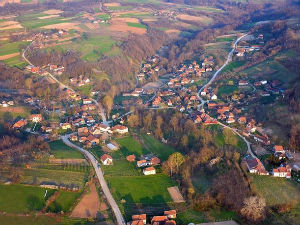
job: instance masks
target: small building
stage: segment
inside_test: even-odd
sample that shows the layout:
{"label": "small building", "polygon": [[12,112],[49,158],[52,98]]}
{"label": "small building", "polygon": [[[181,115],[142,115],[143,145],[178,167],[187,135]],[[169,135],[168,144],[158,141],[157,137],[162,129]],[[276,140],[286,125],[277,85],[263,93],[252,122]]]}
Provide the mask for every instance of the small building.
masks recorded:
{"label": "small building", "polygon": [[248,85],[248,81],[242,80],[239,81],[239,86],[244,86]]}
{"label": "small building", "polygon": [[169,211],[164,211],[164,216],[167,216],[169,220],[170,219],[175,219],[176,217],[176,210],[167,210]]}
{"label": "small building", "polygon": [[13,124],[13,128],[18,129],[23,127],[27,124],[27,120],[22,119]]}
{"label": "small building", "polygon": [[150,163],[146,160],[145,159],[137,161],[137,166],[140,167],[144,167],[150,165]]}
{"label": "small building", "polygon": [[136,160],[136,156],[132,154],[133,155],[130,155],[126,157],[127,161],[132,162],[134,162]]}
{"label": "small building", "polygon": [[63,123],[60,125],[62,129],[67,130],[67,129],[71,129],[71,124],[69,123]]}
{"label": "small building", "polygon": [[156,174],[156,171],[154,167],[148,167],[144,169],[143,170],[143,174],[146,175],[152,175]]}
{"label": "small building", "polygon": [[100,159],[103,165],[112,165],[113,163],[113,159],[110,155],[106,154],[105,154],[103,155],[102,155]]}
{"label": "small building", "polygon": [[151,165],[157,165],[161,163],[161,161],[158,157],[154,157],[150,159],[150,161]]}
{"label": "small building", "polygon": [[246,124],[247,120],[246,117],[239,117],[238,122],[241,124]]}
{"label": "small building", "polygon": [[120,125],[116,125],[110,129],[115,133],[123,134],[128,133],[128,128],[126,126]]}
{"label": "small building", "polygon": [[151,225],[163,225],[167,220],[168,222],[168,220],[167,216],[154,216],[151,221]]}
{"label": "small building", "polygon": [[40,114],[33,114],[29,116],[29,120],[30,120],[35,123],[41,122],[42,120],[42,115]]}
{"label": "small building", "polygon": [[132,215],[132,221],[142,221],[143,224],[146,224],[146,214],[140,214],[138,215]]}
{"label": "small building", "polygon": [[110,150],[118,150],[118,147],[111,143],[108,143],[107,146]]}

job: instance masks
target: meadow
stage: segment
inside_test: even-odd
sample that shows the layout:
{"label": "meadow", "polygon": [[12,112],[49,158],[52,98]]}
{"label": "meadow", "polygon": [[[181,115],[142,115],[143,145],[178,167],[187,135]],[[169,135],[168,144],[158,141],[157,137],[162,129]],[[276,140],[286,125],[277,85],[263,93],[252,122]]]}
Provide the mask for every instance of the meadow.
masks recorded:
{"label": "meadow", "polygon": [[142,174],[141,171],[141,169],[137,168],[136,163],[134,162],[129,162],[125,159],[117,159],[119,160],[114,160],[113,165],[114,166],[103,166],[101,167],[103,171],[106,176],[137,176]]}
{"label": "meadow", "polygon": [[49,142],[49,145],[51,150],[51,154],[52,154],[58,159],[83,159],[84,157],[80,152],[64,144],[61,140],[59,140],[55,141]]}
{"label": "meadow", "polygon": [[[0,195],[0,211],[10,213],[27,213],[31,211],[40,210],[44,207],[46,199],[51,196],[54,192],[54,190],[46,189],[38,187],[21,185],[17,184],[10,185],[6,185],[0,184],[0,193],[6,193]],[[48,190],[47,194],[45,197],[46,191]]]}
{"label": "meadow", "polygon": [[64,212],[68,212],[72,207],[77,198],[80,196],[80,192],[75,192],[59,191],[59,193],[57,197],[48,207],[47,211],[48,211],[56,213],[63,211]]}
{"label": "meadow", "polygon": [[26,47],[31,42],[23,41],[19,41],[17,42],[13,42],[4,44],[0,46],[0,56],[6,55],[14,53],[16,53],[20,52],[20,46]]}

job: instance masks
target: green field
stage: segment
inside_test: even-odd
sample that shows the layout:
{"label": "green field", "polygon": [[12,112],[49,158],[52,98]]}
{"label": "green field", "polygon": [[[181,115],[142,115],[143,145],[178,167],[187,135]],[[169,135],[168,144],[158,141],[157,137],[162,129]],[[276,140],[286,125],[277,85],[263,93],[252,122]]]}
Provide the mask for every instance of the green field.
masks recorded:
{"label": "green field", "polygon": [[13,215],[0,215],[0,217],[1,225],[88,225],[95,224],[84,219],[78,219],[63,217],[44,216],[30,215],[23,216]]}
{"label": "green field", "polygon": [[216,42],[231,42],[235,40],[236,38],[236,36],[228,36],[224,37],[218,37],[216,38]]}
{"label": "green field", "polygon": [[238,90],[238,87],[234,85],[224,85],[218,88],[218,92],[217,94],[218,96],[222,95],[226,94],[224,95],[229,95],[234,93],[234,92]]}
{"label": "green field", "polygon": [[130,155],[131,154],[135,154],[136,156],[140,156],[148,153],[148,151],[136,140],[131,136],[129,136],[117,140],[118,144],[122,147],[120,149],[124,156]]}
{"label": "green field", "polygon": [[293,201],[299,203],[300,203],[300,191],[296,184],[284,178],[278,178],[270,176],[265,176],[253,175],[253,182],[256,186],[256,190],[261,194],[262,194],[265,199],[268,206],[273,206],[277,204],[287,203],[287,204],[292,202]]}
{"label": "green field", "polygon": [[60,170],[38,169],[28,169],[24,170],[24,175],[21,180],[22,183],[31,184],[39,184],[42,182],[47,182],[54,183],[58,185],[60,184],[67,185],[75,185],[81,188],[83,187],[86,174],[87,173],[81,172],[76,172]]}
{"label": "green field", "polygon": [[17,56],[7,59],[3,60],[4,63],[9,66],[12,67],[14,66],[17,67],[21,69],[26,68],[24,67],[28,64],[26,62],[22,61],[21,56]]}
{"label": "green field", "polygon": [[245,61],[234,61],[232,62],[231,62],[224,68],[222,72],[226,72],[233,71],[234,69],[239,67],[245,64],[247,62]]}
{"label": "green field", "polygon": [[112,166],[103,166],[101,167],[103,171],[106,176],[136,176],[141,175],[141,169],[137,168],[136,163],[134,162],[128,162],[128,161],[124,159],[120,159],[118,160],[114,160],[114,162]]}
{"label": "green field", "polygon": [[19,184],[11,185],[4,185],[0,184],[0,211],[11,213],[24,213],[29,212],[35,210],[40,210],[44,207],[45,203],[45,197],[46,189],[48,192],[46,198],[50,197],[54,192],[54,190],[47,189],[31,186],[17,185]]}
{"label": "green field", "polygon": [[59,140],[50,142],[49,143],[51,151],[51,155],[52,154],[58,159],[83,159],[84,157],[80,152],[64,144],[61,140]]}
{"label": "green field", "polygon": [[155,175],[127,177],[126,176],[120,177],[108,177],[106,178],[108,182],[110,188],[115,199],[119,202],[123,199],[128,203],[137,203],[150,204],[165,203],[173,201],[172,200],[166,188],[176,185],[168,176],[160,174]]}
{"label": "green field", "polygon": [[99,14],[101,15],[97,15],[96,18],[99,19],[106,20],[110,19],[110,15],[108,14]]}
{"label": "green field", "polygon": [[132,8],[132,6],[109,6],[108,9],[114,11],[123,10]]}
{"label": "green field", "polygon": [[140,18],[152,16],[151,15],[150,13],[124,13],[126,14],[121,14],[119,17],[123,18],[132,17]]}
{"label": "green field", "polygon": [[225,12],[221,9],[209,7],[194,7],[193,9],[201,11],[212,12],[216,12],[218,13]]}
{"label": "green field", "polygon": [[133,27],[141,28],[145,28],[146,30],[147,26],[146,25],[138,23],[128,22],[127,21],[127,25]]}
{"label": "green field", "polygon": [[20,46],[23,46],[24,48],[31,42],[23,41],[17,41],[19,42],[14,42],[5,44],[0,46],[0,56],[11,54],[15,53],[20,52]]}
{"label": "green field", "polygon": [[74,204],[76,200],[80,195],[80,193],[79,192],[75,192],[59,191],[59,194],[57,198],[49,205],[48,210],[51,212],[55,212],[55,213],[63,211],[66,212],[68,212]]}

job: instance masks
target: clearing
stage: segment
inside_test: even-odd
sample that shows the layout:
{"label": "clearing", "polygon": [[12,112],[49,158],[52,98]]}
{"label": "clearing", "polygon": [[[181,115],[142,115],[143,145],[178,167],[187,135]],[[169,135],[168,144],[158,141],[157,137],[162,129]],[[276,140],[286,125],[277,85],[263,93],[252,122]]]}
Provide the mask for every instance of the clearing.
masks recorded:
{"label": "clearing", "polygon": [[59,140],[50,142],[49,143],[51,151],[55,158],[60,159],[84,159],[84,156],[78,151],[64,144],[61,140]]}
{"label": "clearing", "polygon": [[175,187],[169,187],[168,190],[169,193],[174,202],[177,203],[185,202],[185,201],[182,195],[177,186],[173,186]]}

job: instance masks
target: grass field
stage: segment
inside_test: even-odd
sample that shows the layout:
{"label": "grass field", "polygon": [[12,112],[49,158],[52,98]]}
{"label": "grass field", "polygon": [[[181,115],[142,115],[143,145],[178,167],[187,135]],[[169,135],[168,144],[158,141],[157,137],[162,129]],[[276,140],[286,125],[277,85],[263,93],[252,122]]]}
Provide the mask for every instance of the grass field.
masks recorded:
{"label": "grass field", "polygon": [[0,47],[0,56],[6,55],[19,52],[20,50],[20,46],[26,47],[31,42],[21,41],[17,41],[19,42],[14,42],[5,44],[1,46]]}
{"label": "grass field", "polygon": [[46,198],[50,197],[54,192],[54,190],[47,189],[31,186],[17,185],[19,184],[11,185],[4,185],[0,184],[0,211],[11,213],[24,213],[29,212],[35,210],[41,210],[45,204],[45,191],[48,190]]}
{"label": "grass field", "polygon": [[193,9],[201,11],[212,12],[220,13],[225,12],[221,9],[209,7],[194,7]]}
{"label": "grass field", "polygon": [[49,143],[51,151],[51,155],[52,154],[58,159],[83,159],[84,157],[80,152],[64,144],[61,140],[59,140],[50,142]]}
{"label": "grass field", "polygon": [[235,40],[236,38],[236,36],[228,36],[224,37],[218,37],[216,38],[216,42],[231,42]]}
{"label": "grass field", "polygon": [[26,68],[24,67],[28,64],[26,62],[22,61],[21,56],[17,56],[4,60],[3,61],[4,63],[9,66],[12,67],[14,66],[19,68],[21,69]]}
{"label": "grass field", "polygon": [[89,225],[94,224],[94,223],[86,221],[85,219],[73,219],[65,217],[42,216],[30,215],[23,216],[11,215],[0,215],[0,217],[1,225]]}
{"label": "grass field", "polygon": [[133,7],[131,6],[109,6],[108,9],[113,11],[122,10],[129,9]]}
{"label": "grass field", "polygon": [[139,18],[150,17],[151,15],[151,14],[146,12],[144,13],[128,13],[122,14],[118,17],[125,18],[131,17],[135,18]]}
{"label": "grass field", "polygon": [[39,169],[28,169],[24,170],[24,175],[21,180],[22,183],[32,184],[32,183],[36,184],[40,184],[42,182],[47,182],[54,183],[58,185],[60,184],[67,185],[75,185],[81,188],[83,187],[86,174],[86,173],[82,172],[78,172],[59,170]]}
{"label": "grass field", "polygon": [[219,96],[224,94],[227,95],[232,94],[239,89],[238,88],[238,87],[234,85],[225,85],[220,87],[219,87],[217,95]]}
{"label": "grass field", "polygon": [[277,178],[270,176],[265,176],[253,175],[253,183],[255,184],[257,191],[263,195],[266,200],[268,206],[272,206],[278,204],[294,202],[300,203],[300,191],[296,184],[291,181],[287,180],[284,178]]}
{"label": "grass field", "polygon": [[[14,106],[6,108],[1,107],[0,110],[0,120],[2,119],[9,120],[7,119],[11,120],[16,119],[18,117],[23,117],[27,118],[29,116],[30,112],[29,113],[30,109],[29,108],[21,106],[13,107]],[[6,118],[7,117],[9,118]]]}
{"label": "grass field", "polygon": [[122,147],[120,149],[124,156],[130,155],[131,154],[135,154],[136,156],[140,156],[148,153],[147,149],[146,149],[136,140],[131,136],[129,136],[117,140],[118,144]]}
{"label": "grass field", "polygon": [[36,29],[45,26],[55,24],[57,24],[71,22],[71,18],[56,17],[52,18],[44,19],[41,20],[36,18],[39,17],[48,16],[47,14],[39,13],[37,14],[29,14],[18,17],[18,19],[22,26],[29,29]]}
{"label": "grass field", "polygon": [[222,72],[226,72],[233,71],[234,69],[239,67],[245,64],[247,62],[245,61],[234,61],[232,62],[231,62],[224,68]]}
{"label": "grass field", "polygon": [[106,177],[107,180],[113,195],[118,202],[123,199],[128,203],[136,203],[151,204],[171,202],[172,200],[166,188],[176,185],[168,176],[156,174],[156,175],[145,176],[119,177]]}
{"label": "grass field", "polygon": [[59,191],[59,194],[57,198],[49,205],[48,210],[52,212],[59,212],[61,211],[68,212],[74,204],[76,200],[80,195],[80,193],[79,192],[75,192]]}
{"label": "grass field", "polygon": [[141,28],[145,28],[146,30],[147,26],[139,23],[127,22],[127,25],[133,27]]}
{"label": "grass field", "polygon": [[136,163],[134,162],[128,162],[128,161],[124,159],[120,159],[118,160],[114,160],[114,162],[113,166],[103,166],[101,167],[103,171],[106,176],[136,176],[141,175],[141,170],[137,168]]}

